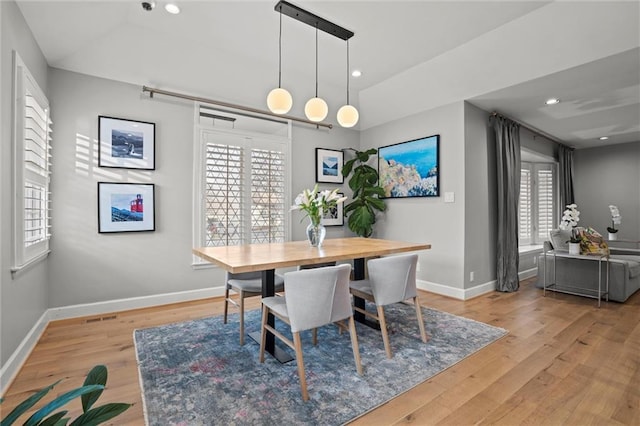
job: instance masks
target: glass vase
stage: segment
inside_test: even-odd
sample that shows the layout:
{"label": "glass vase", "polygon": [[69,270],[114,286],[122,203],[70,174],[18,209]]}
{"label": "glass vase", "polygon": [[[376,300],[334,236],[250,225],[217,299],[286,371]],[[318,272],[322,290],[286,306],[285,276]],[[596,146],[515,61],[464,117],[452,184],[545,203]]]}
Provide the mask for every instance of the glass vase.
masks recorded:
{"label": "glass vase", "polygon": [[324,226],[319,223],[315,224],[312,222],[310,222],[306,229],[306,234],[309,242],[312,247],[317,247],[321,246],[324,240],[326,234],[326,230]]}

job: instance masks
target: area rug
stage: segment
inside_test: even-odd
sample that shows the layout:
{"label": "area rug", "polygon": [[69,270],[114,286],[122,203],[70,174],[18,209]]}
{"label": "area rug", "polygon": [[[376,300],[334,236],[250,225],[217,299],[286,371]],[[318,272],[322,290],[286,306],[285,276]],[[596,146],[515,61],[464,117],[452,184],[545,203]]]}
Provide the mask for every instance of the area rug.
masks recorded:
{"label": "area rug", "polygon": [[[357,375],[348,333],[339,334],[337,327],[332,325],[321,328],[318,333],[318,346],[313,346],[310,332],[303,333],[302,342],[310,400],[304,403],[301,398],[296,361],[282,364],[267,354],[263,365],[258,362],[259,345],[248,337],[244,346],[239,345],[238,316],[233,314],[225,326],[220,316],[134,331],[146,422],[150,426],[163,425],[339,425],[349,422],[444,370],[505,335],[507,330],[432,309],[423,308],[423,315],[429,339],[427,345],[421,342],[413,305],[397,304],[385,308],[394,358],[387,360],[380,332],[361,324],[356,324],[364,375]],[[254,310],[246,313],[247,332],[260,330],[260,311]],[[277,326],[288,336],[287,325]]]}

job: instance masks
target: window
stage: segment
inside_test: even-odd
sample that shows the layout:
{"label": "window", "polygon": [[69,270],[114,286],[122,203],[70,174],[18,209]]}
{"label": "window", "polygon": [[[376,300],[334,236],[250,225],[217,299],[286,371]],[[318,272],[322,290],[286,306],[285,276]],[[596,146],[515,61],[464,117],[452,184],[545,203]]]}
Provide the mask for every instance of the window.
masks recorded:
{"label": "window", "polygon": [[540,244],[549,238],[549,231],[555,227],[556,221],[557,202],[556,179],[556,165],[551,163],[534,163],[522,162],[521,171],[520,196],[518,209],[519,231],[519,245]]}
{"label": "window", "polygon": [[35,80],[18,55],[14,51],[14,103],[15,128],[14,133],[14,213],[13,217],[14,241],[13,272],[17,271],[46,256],[49,251],[49,240],[51,235],[50,186],[51,154],[51,126],[49,102]]}
{"label": "window", "polygon": [[[271,134],[263,134],[229,127],[229,120],[221,120],[226,129],[220,129],[214,124],[203,124],[200,119],[196,126],[195,183],[196,207],[194,217],[194,243],[198,246],[218,246],[257,243],[280,242],[288,239],[289,231],[289,138]],[[280,123],[287,130],[289,123]]]}

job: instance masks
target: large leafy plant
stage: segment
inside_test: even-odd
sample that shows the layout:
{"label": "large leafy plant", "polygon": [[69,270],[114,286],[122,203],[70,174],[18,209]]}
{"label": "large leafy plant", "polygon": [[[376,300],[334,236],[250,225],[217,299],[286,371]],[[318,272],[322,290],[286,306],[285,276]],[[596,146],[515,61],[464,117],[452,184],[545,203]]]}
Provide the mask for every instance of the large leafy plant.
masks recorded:
{"label": "large leafy plant", "polygon": [[349,147],[349,150],[354,151],[355,157],[347,161],[342,168],[342,175],[349,178],[348,184],[353,193],[353,201],[345,205],[344,210],[345,217],[348,217],[348,225],[349,229],[358,235],[364,237],[370,237],[373,232],[373,226],[376,221],[376,211],[383,211],[387,208],[384,202],[380,197],[384,196],[383,188],[378,185],[378,179],[379,177],[377,169],[367,164],[371,155],[377,155],[377,150],[373,148],[366,151],[358,151]]}
{"label": "large leafy plant", "polygon": [[[22,426],[64,426],[97,425],[105,422],[117,416],[128,409],[133,404],[121,403],[109,403],[92,409],[93,405],[101,395],[105,387],[107,379],[107,368],[103,365],[96,365],[88,374],[82,387],[74,389],[59,396],[38,410],[24,422]],[[19,417],[30,409],[62,380],[60,380],[41,390],[25,400],[21,403],[3,419],[0,422],[0,426],[8,426],[13,424]],[[55,411],[77,397],[81,397],[83,413],[69,424],[70,417],[66,417],[68,410]]]}

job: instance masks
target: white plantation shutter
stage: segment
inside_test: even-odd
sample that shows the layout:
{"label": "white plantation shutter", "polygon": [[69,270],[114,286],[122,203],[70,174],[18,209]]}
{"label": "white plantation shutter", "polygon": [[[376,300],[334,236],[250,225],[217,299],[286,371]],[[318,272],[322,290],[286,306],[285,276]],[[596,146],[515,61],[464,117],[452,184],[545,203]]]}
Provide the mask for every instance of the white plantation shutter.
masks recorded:
{"label": "white plantation shutter", "polygon": [[522,245],[531,243],[532,235],[531,236],[532,220],[532,201],[531,197],[532,187],[532,183],[530,165],[522,163],[520,186],[520,193],[518,213],[519,225],[519,244]]}
{"label": "white plantation shutter", "polygon": [[289,170],[287,162],[289,147],[289,138],[275,137],[264,137],[226,130],[212,129],[206,126],[196,125],[199,147],[196,154],[197,169],[195,194],[197,198],[194,220],[197,224],[194,230],[194,243],[199,246],[217,246],[275,242],[285,241],[288,234],[289,198],[287,194]]}
{"label": "white plantation shutter", "polygon": [[540,244],[549,238],[549,231],[556,226],[557,197],[556,184],[556,165],[551,163],[529,163],[523,162],[521,168],[520,198],[518,211],[519,219],[519,245]]}
{"label": "white plantation shutter", "polygon": [[14,185],[15,198],[14,215],[14,254],[12,271],[17,271],[48,254],[51,231],[50,186],[51,160],[51,125],[49,102],[18,55],[14,53],[15,69],[15,92]]}

